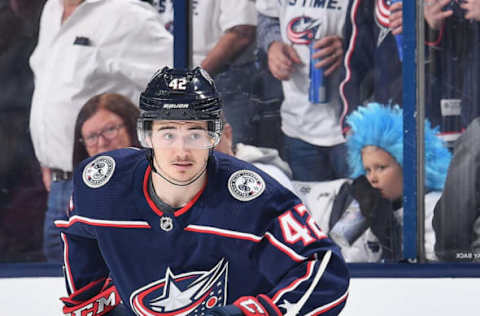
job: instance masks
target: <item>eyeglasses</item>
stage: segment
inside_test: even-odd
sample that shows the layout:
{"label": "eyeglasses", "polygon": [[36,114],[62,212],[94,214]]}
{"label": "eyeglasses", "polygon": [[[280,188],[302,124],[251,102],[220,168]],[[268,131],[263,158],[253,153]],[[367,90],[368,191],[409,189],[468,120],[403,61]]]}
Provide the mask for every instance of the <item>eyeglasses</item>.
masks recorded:
{"label": "eyeglasses", "polygon": [[173,129],[164,129],[164,130],[153,131],[152,138],[153,144],[157,147],[163,148],[180,147],[199,149],[206,149],[214,147],[218,142],[219,137],[216,133],[201,129],[196,129],[185,131],[181,131]]}
{"label": "eyeglasses", "polygon": [[101,136],[108,140],[111,140],[115,138],[118,134],[119,129],[120,129],[125,126],[123,125],[125,124],[117,124],[119,125],[110,126],[98,132],[89,134],[89,135],[83,138],[80,138],[79,141],[86,145],[84,146],[90,147],[94,146],[98,144],[99,139]]}

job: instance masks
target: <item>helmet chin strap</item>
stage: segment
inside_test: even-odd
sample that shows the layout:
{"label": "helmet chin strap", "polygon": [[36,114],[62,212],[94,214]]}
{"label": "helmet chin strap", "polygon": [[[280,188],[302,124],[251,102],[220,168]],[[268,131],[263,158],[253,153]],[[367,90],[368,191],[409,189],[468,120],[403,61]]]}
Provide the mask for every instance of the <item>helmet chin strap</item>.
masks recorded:
{"label": "helmet chin strap", "polygon": [[167,178],[159,172],[157,170],[154,164],[154,156],[153,149],[151,148],[146,152],[147,156],[147,160],[148,160],[153,172],[160,176],[163,179],[169,183],[173,185],[180,186],[187,186],[193,183],[201,177],[206,171],[207,163],[205,163],[205,165],[203,169],[198,173],[199,174],[186,183],[178,183],[171,180]]}

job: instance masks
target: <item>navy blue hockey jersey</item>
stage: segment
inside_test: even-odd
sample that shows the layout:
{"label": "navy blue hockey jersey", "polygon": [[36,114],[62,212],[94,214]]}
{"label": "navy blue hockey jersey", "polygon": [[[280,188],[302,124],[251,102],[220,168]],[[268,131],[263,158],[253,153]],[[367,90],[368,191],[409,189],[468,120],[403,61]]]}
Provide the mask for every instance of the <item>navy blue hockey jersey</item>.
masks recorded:
{"label": "navy blue hockey jersey", "polygon": [[[348,116],[361,105],[370,102],[377,102],[383,104],[397,104],[402,106],[402,87],[403,83],[402,70],[402,63],[399,57],[399,48],[394,35],[391,32],[389,22],[391,0],[349,0],[349,5],[347,11],[347,17],[344,30],[344,42],[345,58],[343,72],[343,79],[340,85],[340,95],[344,108],[344,117]],[[429,61],[425,66],[425,96],[426,116],[434,126],[441,124],[440,99],[446,87],[442,83],[442,74],[437,73],[438,65],[434,66]]]}
{"label": "navy blue hockey jersey", "polygon": [[[77,298],[91,291],[97,281],[111,276],[125,306],[135,315],[200,315],[210,308],[230,304],[240,297],[264,294],[286,315],[337,315],[344,306],[348,293],[349,273],[339,250],[319,228],[298,198],[260,170],[250,164],[216,152],[210,156],[207,167],[207,182],[203,189],[184,207],[172,213],[164,212],[156,206],[148,192],[148,180],[152,172],[143,150],[129,149],[113,151],[87,160],[75,171],[73,199],[68,221],[57,221],[56,225],[62,228],[65,247],[65,273],[69,294],[81,293]],[[253,180],[255,185],[263,186],[253,198],[242,195],[242,186]],[[96,175],[91,171],[97,167]]]}

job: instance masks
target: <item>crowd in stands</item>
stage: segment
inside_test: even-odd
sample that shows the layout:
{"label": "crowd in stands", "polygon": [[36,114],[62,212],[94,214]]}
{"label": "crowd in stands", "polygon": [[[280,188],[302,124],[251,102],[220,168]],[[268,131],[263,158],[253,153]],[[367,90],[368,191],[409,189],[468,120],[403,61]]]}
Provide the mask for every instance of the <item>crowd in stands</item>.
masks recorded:
{"label": "crowd in stands", "polygon": [[[212,76],[223,100],[227,121],[218,150],[255,164],[300,197],[320,226],[340,247],[348,262],[397,262],[402,259],[403,187],[402,64],[402,2],[389,0],[287,1],[261,0],[192,0],[192,68],[199,65]],[[0,262],[63,262],[63,244],[53,221],[67,217],[72,187],[72,171],[85,158],[123,147],[141,147],[136,134],[140,91],[159,68],[173,65],[173,0],[0,0],[0,138],[4,153],[0,158]],[[425,254],[428,261],[478,261],[480,257],[480,174],[478,170],[480,99],[480,0],[423,0],[425,24],[425,103],[426,115],[425,140]],[[310,85],[315,68],[322,70],[324,99],[311,99]]]}

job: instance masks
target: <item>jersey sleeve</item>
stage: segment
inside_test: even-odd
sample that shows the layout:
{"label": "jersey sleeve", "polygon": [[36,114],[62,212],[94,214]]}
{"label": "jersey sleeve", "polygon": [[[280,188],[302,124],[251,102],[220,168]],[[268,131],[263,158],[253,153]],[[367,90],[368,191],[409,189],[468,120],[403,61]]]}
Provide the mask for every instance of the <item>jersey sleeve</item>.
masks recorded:
{"label": "jersey sleeve", "polygon": [[299,202],[293,207],[286,210],[272,222],[258,248],[259,269],[274,286],[272,290],[263,296],[269,298],[271,304],[276,307],[285,315],[338,315],[343,308],[348,295],[349,279],[349,273],[345,262],[337,246],[333,244],[315,222],[306,207]]}
{"label": "jersey sleeve", "polygon": [[349,1],[344,29],[344,48],[345,52],[344,75],[340,87],[340,96],[347,114],[351,113],[357,106],[362,104],[361,93],[362,86],[366,84],[365,79],[371,80],[374,67],[374,61],[373,54],[376,46],[374,34],[375,22],[373,16],[373,8],[370,3],[375,3],[372,1],[367,2],[359,0]]}
{"label": "jersey sleeve", "polygon": [[109,272],[99,250],[96,240],[69,233],[68,230],[62,234],[62,239],[64,243],[64,255],[65,277],[67,285],[67,291],[69,295],[84,287],[92,282],[107,278]]}
{"label": "jersey sleeve", "polygon": [[[101,254],[96,238],[96,234],[94,226],[90,225],[88,217],[80,216],[78,210],[75,204],[76,197],[75,190],[70,203],[70,209],[68,221],[60,220],[55,221],[55,225],[61,229],[61,237],[64,244],[64,273],[67,291],[67,297],[60,298],[65,303],[64,312],[66,314],[96,309],[96,315],[104,315],[97,310],[107,312],[113,308],[120,302],[119,296],[109,277],[109,270]],[[99,303],[104,305],[98,307]]]}

